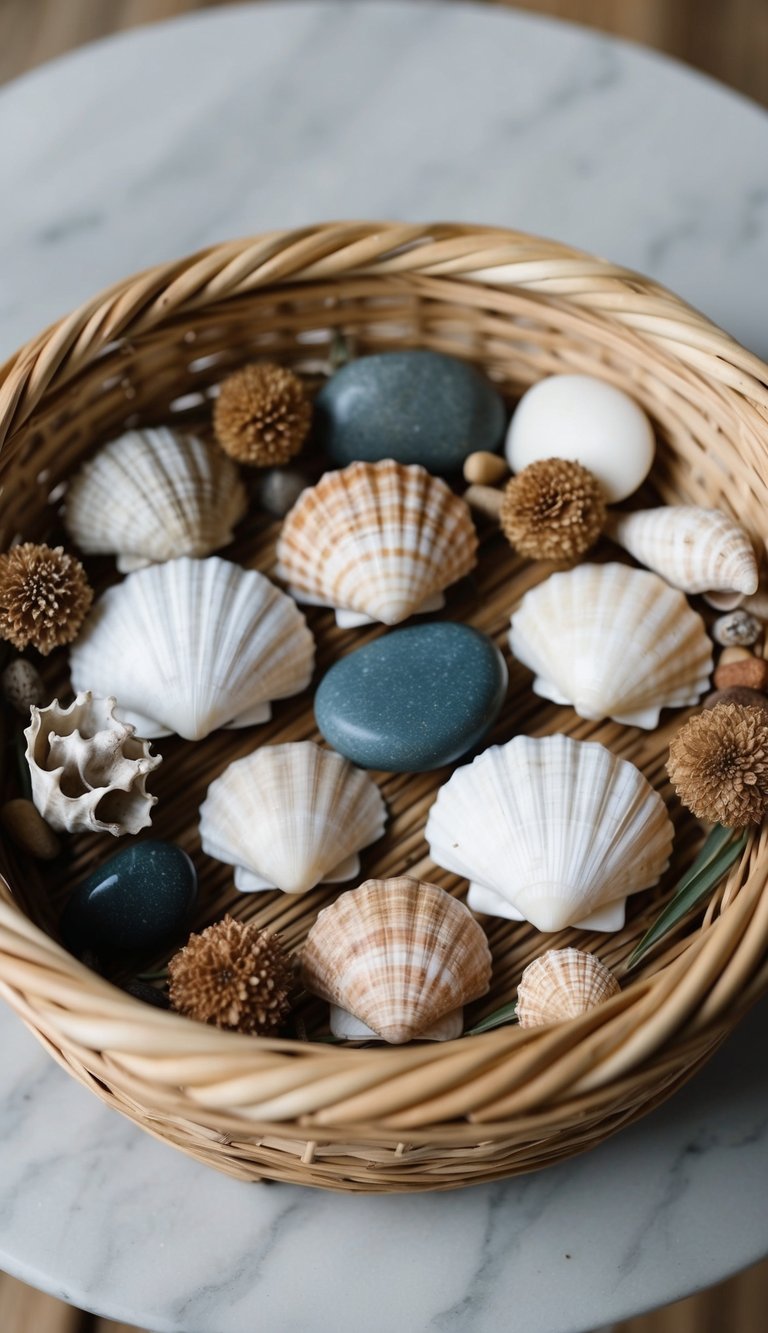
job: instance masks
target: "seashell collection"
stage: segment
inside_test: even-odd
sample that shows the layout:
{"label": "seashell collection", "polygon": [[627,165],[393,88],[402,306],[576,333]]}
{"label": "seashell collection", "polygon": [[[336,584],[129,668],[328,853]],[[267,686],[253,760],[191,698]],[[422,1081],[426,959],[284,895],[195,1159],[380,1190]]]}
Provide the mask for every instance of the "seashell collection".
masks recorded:
{"label": "seashell collection", "polygon": [[[682,729],[671,746],[677,803],[758,823],[768,803],[762,756],[768,751],[768,608],[756,540],[730,514],[693,505],[614,509],[654,475],[655,432],[638,402],[606,381],[585,375],[551,375],[523,394],[505,433],[499,391],[459,361],[414,350],[353,360],[354,372],[330,371],[317,410],[301,375],[261,362],[231,376],[213,419],[190,434],[162,425],[132,429],[99,446],[66,485],[62,517],[76,554],[29,541],[0,556],[0,632],[18,651],[3,669],[4,720],[21,737],[22,779],[0,811],[0,826],[22,855],[56,863],[70,854],[67,835],[102,833],[128,838],[123,851],[89,872],[65,904],[60,927],[66,946],[116,959],[137,948],[184,943],[179,931],[205,928],[171,959],[171,975],[184,983],[152,994],[181,1013],[250,1034],[284,1030],[296,988],[284,940],[232,917],[192,921],[198,869],[216,866],[239,894],[284,895],[280,929],[294,929],[291,899],[304,894],[315,919],[304,941],[292,940],[297,984],[326,1003],[329,1034],[339,1041],[445,1041],[463,1036],[465,1007],[488,994],[496,965],[517,989],[517,1020],[522,1028],[572,1021],[620,993],[622,946],[608,968],[594,952],[594,933],[615,939],[669,867],[674,832],[665,801],[635,764],[602,744],[564,734],[508,735],[463,762],[495,723],[508,689],[528,689],[580,719],[654,731],[664,710],[705,705],[698,728]],[[482,534],[500,525],[521,560],[547,576],[509,592],[508,670],[498,646],[506,625],[470,629],[445,619],[387,633],[412,617],[442,611],[458,583],[483,609],[475,519]],[[153,776],[164,758],[162,781],[187,745],[215,735],[216,769],[198,812],[199,848],[131,838],[151,824]],[[397,785],[387,811],[378,773],[428,772],[440,764],[449,770],[412,829]],[[332,627],[318,654],[323,675],[316,716],[325,745],[297,729],[275,744],[271,715],[296,717],[316,668],[313,624]],[[273,577],[219,556],[240,530],[258,544],[267,521],[280,523]],[[513,976],[494,930],[494,959],[479,916],[515,923],[503,936],[542,937],[538,956]],[[48,675],[20,653],[29,647],[54,660],[66,643],[73,700],[54,698]],[[386,879],[365,879],[365,866],[389,819],[409,853],[405,866],[385,852]],[[359,655],[349,654],[345,690],[326,686],[340,629],[361,631]],[[454,893],[429,882],[419,838],[436,870],[458,877]],[[409,405],[407,441],[398,435],[397,402]],[[373,676],[370,653],[384,645],[386,673]],[[703,778],[698,746],[703,736],[711,763]],[[244,1005],[238,977],[259,989]],[[226,970],[227,993],[217,991],[215,966]],[[591,932],[587,948],[571,947],[578,931]],[[225,738],[228,730],[245,730],[245,743]],[[401,440],[386,458],[386,438]]]}

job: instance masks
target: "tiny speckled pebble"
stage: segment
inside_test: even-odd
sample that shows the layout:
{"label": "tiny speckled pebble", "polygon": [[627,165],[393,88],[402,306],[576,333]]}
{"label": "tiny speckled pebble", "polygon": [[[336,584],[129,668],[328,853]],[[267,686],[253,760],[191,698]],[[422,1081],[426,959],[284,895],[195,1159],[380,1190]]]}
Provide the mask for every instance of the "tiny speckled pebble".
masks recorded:
{"label": "tiny speckled pebble", "polygon": [[463,471],[464,478],[467,483],[491,486],[497,484],[510,475],[506,460],[503,456],[486,451],[478,451],[468,456],[464,462]]}
{"label": "tiny speckled pebble", "polygon": [[758,706],[768,711],[768,697],[756,690],[738,686],[724,690],[717,690],[707,696],[703,705],[704,709],[711,709],[722,703],[732,703],[744,706]]}
{"label": "tiny speckled pebble", "polygon": [[732,646],[723,649],[718,659],[718,666],[724,666],[729,665],[734,662],[751,660],[754,654],[747,648]]}
{"label": "tiny speckled pebble", "polygon": [[400,772],[427,772],[456,760],[481,740],[499,713],[507,689],[507,669],[501,653],[489,638],[469,626],[448,622],[439,622],[392,632],[338,661],[325,675],[315,695],[315,713],[319,729],[331,746],[361,767]]}
{"label": "tiny speckled pebble", "polygon": [[718,665],[714,675],[713,682],[717,690],[723,690],[730,689],[736,686],[743,686],[760,691],[765,691],[768,686],[768,661],[753,656],[747,661],[734,662],[723,666]]}
{"label": "tiny speckled pebble", "polygon": [[111,957],[133,950],[151,950],[174,938],[186,927],[197,894],[197,876],[191,860],[181,848],[161,841],[147,840],[121,850],[92,872],[73,892],[61,919],[61,931],[66,944],[77,953],[90,948],[103,957]]}
{"label": "tiny speckled pebble", "polygon": [[454,358],[422,348],[364,356],[347,364],[326,383],[315,400],[318,444],[340,468],[356,460],[375,462],[388,457],[405,464],[417,463],[436,473],[458,472],[469,453],[499,449],[507,420],[503,400],[493,385],[472,366]]}
{"label": "tiny speckled pebble", "polygon": [[742,609],[737,609],[718,618],[712,626],[712,635],[716,642],[724,646],[749,646],[762,637],[763,628],[760,622],[748,612]]}
{"label": "tiny speckled pebble", "polygon": [[20,715],[28,717],[31,706],[43,704],[45,696],[45,686],[39,673],[32,663],[22,658],[16,658],[9,663],[2,675],[2,687],[6,700]]}
{"label": "tiny speckled pebble", "polygon": [[0,811],[0,822],[4,831],[21,850],[36,859],[43,860],[53,860],[61,851],[61,842],[40,814],[31,800],[17,798],[6,803]]}
{"label": "tiny speckled pebble", "polygon": [[274,517],[282,518],[289,512],[304,489],[310,485],[310,479],[302,472],[296,469],[286,467],[269,469],[259,478],[258,499],[260,506]]}

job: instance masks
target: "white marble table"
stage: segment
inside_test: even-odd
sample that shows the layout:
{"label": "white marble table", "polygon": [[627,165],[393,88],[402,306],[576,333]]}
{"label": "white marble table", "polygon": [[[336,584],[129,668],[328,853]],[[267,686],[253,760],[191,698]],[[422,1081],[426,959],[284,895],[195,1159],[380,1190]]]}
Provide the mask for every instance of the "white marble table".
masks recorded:
{"label": "white marble table", "polygon": [[[138,31],[76,53],[0,91],[0,356],[102,285],[133,270],[228,236],[333,217],[443,218],[505,224],[558,237],[650,273],[679,291],[762,355],[768,354],[765,301],[768,266],[768,116],[733,94],[659,57],[574,28],[501,10],[393,1],[295,2],[214,12]],[[427,1329],[480,1333],[519,1327],[530,1333],[572,1333],[662,1303],[712,1282],[768,1253],[768,1074],[763,1056],[765,1005],[675,1101],[590,1155],[534,1176],[448,1196],[352,1198],[281,1187],[244,1186],[199,1167],[108,1111],[55,1067],[12,1015],[3,1011],[0,1077],[0,1265],[85,1307],[149,1327],[181,1333],[347,1333],[421,1333]]]}

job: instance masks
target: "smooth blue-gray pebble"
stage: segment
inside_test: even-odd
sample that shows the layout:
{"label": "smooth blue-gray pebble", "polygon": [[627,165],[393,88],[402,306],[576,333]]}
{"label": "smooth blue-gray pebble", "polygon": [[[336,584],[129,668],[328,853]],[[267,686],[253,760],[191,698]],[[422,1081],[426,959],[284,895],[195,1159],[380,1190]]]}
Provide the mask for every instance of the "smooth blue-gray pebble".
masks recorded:
{"label": "smooth blue-gray pebble", "polygon": [[94,871],[76,888],[65,909],[61,922],[61,932],[67,947],[79,954],[90,949],[101,957],[113,957],[136,950],[151,950],[173,939],[185,928],[197,896],[197,875],[192,861],[181,848],[157,839],[136,843],[118,852]]}
{"label": "smooth blue-gray pebble", "polygon": [[489,638],[473,628],[452,622],[438,622],[391,632],[333,664],[322,680],[315,696],[315,712],[318,728],[331,746],[358,766],[396,772],[426,772],[455,761],[479,742],[497,718],[506,694],[508,675],[502,654]]}
{"label": "smooth blue-gray pebble", "polygon": [[334,463],[342,467],[356,460],[374,462],[388,457],[405,464],[419,463],[434,473],[458,472],[468,454],[478,450],[497,451],[502,441],[506,423],[506,410],[500,394],[486,378],[471,365],[425,348],[364,356],[347,364],[323,386],[315,402],[318,442]]}

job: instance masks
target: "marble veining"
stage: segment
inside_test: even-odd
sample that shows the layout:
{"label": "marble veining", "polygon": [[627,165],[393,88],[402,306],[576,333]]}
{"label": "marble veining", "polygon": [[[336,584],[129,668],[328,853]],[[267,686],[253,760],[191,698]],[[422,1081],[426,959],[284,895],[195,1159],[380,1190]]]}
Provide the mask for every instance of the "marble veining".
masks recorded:
{"label": "marble veining", "polygon": [[[563,239],[651,274],[677,290],[757,352],[768,353],[764,287],[755,277],[768,271],[768,116],[750,103],[664,58],[575,28],[497,8],[403,0],[294,0],[217,10],[137,31],[84,49],[0,90],[0,357],[105,284],[152,263],[234,235],[336,217],[442,218],[505,224]],[[665,1107],[584,1157],[534,1175],[447,1196],[342,1197],[286,1186],[244,1186],[185,1158],[109,1111],[54,1064],[9,1010],[1,1013],[4,1059],[0,1068],[0,1265],[67,1300],[163,1333],[239,1333],[258,1326],[276,1333],[425,1333],[492,1333],[513,1323],[531,1333],[574,1333],[688,1293],[760,1257],[768,1248],[768,1069],[759,1058],[768,1011],[763,1004],[699,1076]]]}

